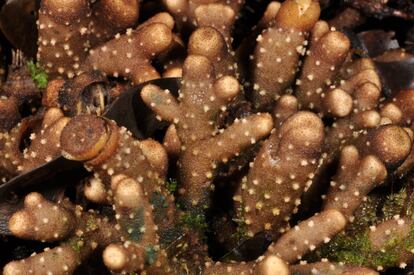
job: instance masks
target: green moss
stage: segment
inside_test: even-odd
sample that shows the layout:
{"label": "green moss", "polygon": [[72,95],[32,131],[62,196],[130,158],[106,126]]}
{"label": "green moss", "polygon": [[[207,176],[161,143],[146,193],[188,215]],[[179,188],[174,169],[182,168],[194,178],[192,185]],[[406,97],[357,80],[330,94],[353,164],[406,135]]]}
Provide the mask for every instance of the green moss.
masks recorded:
{"label": "green moss", "polygon": [[322,253],[323,257],[327,257],[334,260],[357,265],[362,265],[366,259],[366,256],[371,250],[369,241],[367,233],[359,234],[352,237],[347,236],[343,234],[338,235],[329,243],[322,248]]}
{"label": "green moss", "polygon": [[382,212],[384,216],[385,219],[389,219],[396,215],[399,215],[404,206],[404,203],[407,197],[407,194],[405,188],[403,188],[397,193],[396,193],[388,195],[384,203],[382,208]]}
{"label": "green moss", "polygon": [[36,63],[36,64],[31,60],[27,62],[27,67],[31,76],[31,77],[38,87],[39,88],[43,89],[46,88],[48,81],[48,75],[40,65]]}
{"label": "green moss", "polygon": [[236,232],[231,235],[231,238],[237,241],[239,241],[247,238],[248,237],[247,230],[247,226],[244,218],[244,205],[242,202],[239,207],[236,209],[237,217],[238,218],[233,218],[232,220],[237,223],[237,228]]}
{"label": "green moss", "polygon": [[178,184],[177,180],[172,178],[171,178],[167,180],[165,184],[166,184],[166,189],[172,194],[177,190]]}
{"label": "green moss", "polygon": [[146,254],[145,259],[145,263],[148,265],[152,265],[155,261],[157,257],[157,249],[153,246],[149,246],[145,248]]}
{"label": "green moss", "polygon": [[407,198],[406,190],[403,188],[396,193],[390,194],[386,197],[382,194],[371,194],[368,198],[358,209],[354,214],[355,220],[348,225],[346,232],[335,236],[330,243],[324,245],[311,256],[316,256],[320,259],[325,257],[333,261],[374,268],[381,266],[385,268],[398,265],[401,252],[408,252],[414,249],[414,227],[412,224],[409,234],[403,238],[396,236],[389,236],[381,251],[373,251],[369,238],[369,226],[392,218],[404,212],[405,202]]}
{"label": "green moss", "polygon": [[81,249],[84,245],[84,241],[82,237],[74,237],[69,240],[68,243],[72,248],[75,252],[80,253],[81,251]]}
{"label": "green moss", "polygon": [[378,212],[381,206],[381,198],[375,195],[368,196],[366,201],[361,204],[354,214],[355,219],[352,223],[348,224],[347,232],[351,233],[360,232],[364,230],[371,225],[378,223]]}
{"label": "green moss", "polygon": [[[401,248],[408,252],[411,252],[414,248],[414,223],[411,224],[411,229],[408,234],[404,239],[402,243]],[[413,219],[413,217],[410,218]]]}
{"label": "green moss", "polygon": [[397,251],[393,250],[389,250],[391,251],[386,251],[384,252],[378,251],[373,254],[372,265],[370,266],[375,267],[381,266],[383,267],[387,267],[396,266],[394,265],[398,264],[398,256]]}
{"label": "green moss", "polygon": [[168,203],[166,197],[164,196],[159,192],[153,192],[150,199],[150,203],[157,209],[162,208],[168,208]]}
{"label": "green moss", "polygon": [[236,230],[230,237],[238,242],[247,238],[248,237],[247,230],[246,231],[245,226],[238,226]]}
{"label": "green moss", "polygon": [[201,214],[199,214],[185,213],[185,214],[181,216],[181,223],[191,229],[194,229],[203,231],[207,230],[208,226],[207,222],[206,221],[205,215]]}
{"label": "green moss", "polygon": [[369,229],[365,230],[364,232],[353,235],[348,235],[342,234],[338,235],[329,243],[321,248],[321,256],[326,257],[334,261],[343,262],[347,264],[351,264],[361,266],[365,266],[375,268],[382,265],[383,268],[394,266],[398,263],[400,253],[403,248],[409,251],[414,247],[414,227],[407,236],[402,239],[397,237],[397,236],[389,238],[381,251],[373,251],[369,238]]}
{"label": "green moss", "polygon": [[91,216],[89,217],[88,218],[86,226],[87,231],[93,231],[97,229],[97,223],[96,225],[94,217]]}

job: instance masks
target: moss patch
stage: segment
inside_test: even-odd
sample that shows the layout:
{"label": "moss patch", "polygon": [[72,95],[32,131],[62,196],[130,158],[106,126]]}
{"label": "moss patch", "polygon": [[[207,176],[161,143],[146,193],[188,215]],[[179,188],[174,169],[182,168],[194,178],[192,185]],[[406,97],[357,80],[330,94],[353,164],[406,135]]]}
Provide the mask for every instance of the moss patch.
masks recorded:
{"label": "moss patch", "polygon": [[398,265],[399,261],[399,256],[401,252],[410,252],[414,247],[414,226],[412,223],[410,232],[406,237],[402,238],[390,236],[381,251],[373,251],[369,238],[369,229],[365,230],[364,232],[353,235],[348,235],[342,234],[338,235],[329,243],[321,248],[321,256],[326,257],[334,261],[361,266],[365,266],[375,268],[381,266],[385,268]]}
{"label": "moss patch", "polygon": [[322,248],[322,256],[338,262],[342,262],[359,266],[369,266],[375,268],[382,265],[384,267],[389,266],[396,262],[398,255],[391,251],[387,251],[384,253],[380,251],[373,251],[371,245],[368,235],[369,234],[368,230],[350,237],[343,234],[337,236],[328,244]]}
{"label": "moss patch", "polygon": [[31,77],[36,84],[38,88],[45,89],[48,83],[48,75],[40,65],[36,63],[36,65],[32,60],[27,62],[27,67],[31,76]]}
{"label": "moss patch", "polygon": [[157,249],[153,246],[149,246],[145,248],[146,254],[145,259],[145,263],[148,265],[152,265],[155,261],[157,257]]}
{"label": "moss patch", "polygon": [[167,189],[169,193],[173,194],[177,190],[178,184],[177,180],[172,178],[171,178],[167,180],[165,184],[166,185],[166,189]]}
{"label": "moss patch", "polygon": [[404,206],[404,203],[407,197],[407,194],[405,188],[403,188],[397,193],[392,194],[388,195],[386,200],[383,205],[382,209],[382,213],[383,213],[385,219],[389,219],[396,215],[399,215]]}
{"label": "moss patch", "polygon": [[208,229],[208,226],[205,215],[201,214],[198,214],[186,213],[181,216],[181,223],[185,226],[186,226],[190,229],[201,230],[199,231],[204,231]]}
{"label": "moss patch", "polygon": [[69,240],[68,243],[71,247],[76,253],[80,253],[81,251],[81,249],[84,245],[84,239],[81,237],[74,237]]}
{"label": "moss patch", "polygon": [[91,216],[89,217],[88,218],[86,226],[87,231],[93,231],[97,229],[97,223],[96,225],[94,217]]}

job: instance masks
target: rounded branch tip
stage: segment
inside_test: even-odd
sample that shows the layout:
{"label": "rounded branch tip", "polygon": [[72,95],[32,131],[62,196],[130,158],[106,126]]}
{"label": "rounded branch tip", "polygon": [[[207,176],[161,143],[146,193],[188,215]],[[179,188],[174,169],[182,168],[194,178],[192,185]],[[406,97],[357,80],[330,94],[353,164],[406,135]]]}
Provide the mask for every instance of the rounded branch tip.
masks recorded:
{"label": "rounded branch tip", "polygon": [[405,159],[408,155],[411,149],[412,144],[412,140],[408,134],[403,128],[393,125],[385,125],[377,130],[374,134],[374,136],[371,142],[378,157],[387,164],[391,164],[392,165],[401,161]]}
{"label": "rounded branch tip", "polygon": [[369,111],[362,112],[356,115],[355,118],[355,122],[362,128],[371,128],[375,127],[379,125],[381,121],[381,116],[377,111],[373,110],[369,110]]}
{"label": "rounded branch tip", "polygon": [[271,115],[267,113],[263,114],[259,114],[258,116],[258,120],[256,123],[256,130],[258,131],[258,135],[261,136],[270,133],[273,127],[273,121]]}
{"label": "rounded branch tip", "polygon": [[138,0],[100,0],[100,4],[103,8],[107,18],[109,18],[118,25],[127,27],[132,25],[138,20],[140,8],[140,4]]}
{"label": "rounded branch tip", "polygon": [[63,130],[60,139],[62,150],[62,154],[69,159],[81,161],[89,160],[95,158],[104,148],[109,138],[109,135],[105,120],[99,117],[91,115],[79,115],[81,116],[74,117],[66,126]]}
{"label": "rounded branch tip", "polygon": [[214,85],[215,87],[215,92],[218,97],[229,100],[233,98],[240,92],[241,88],[239,83],[237,79],[231,76],[223,76],[216,81]]}
{"label": "rounded branch tip", "polygon": [[327,54],[333,57],[346,54],[350,48],[350,42],[347,36],[341,32],[335,31],[334,31],[326,33],[321,39],[320,42],[325,46],[326,50],[326,54]]}
{"label": "rounded branch tip", "polygon": [[359,154],[358,150],[355,146],[351,145],[347,145],[349,146],[345,146],[341,151],[341,155],[340,158],[341,165],[348,166],[346,165],[351,165],[357,162],[359,158]]}
{"label": "rounded branch tip", "polygon": [[86,12],[88,7],[88,1],[82,0],[43,0],[41,3],[41,8],[50,15],[52,15],[62,20],[73,20],[78,18]]}
{"label": "rounded branch tip", "polygon": [[341,89],[337,88],[328,92],[324,101],[326,107],[329,112],[334,116],[340,117],[344,117],[350,114],[352,110],[353,106],[353,100],[351,96],[346,92]]}
{"label": "rounded branch tip", "polygon": [[156,22],[162,23],[166,25],[171,29],[175,28],[174,27],[175,22],[174,19],[169,13],[165,12],[161,12],[150,18],[151,21]]}
{"label": "rounded branch tip", "polygon": [[288,275],[290,274],[288,266],[283,260],[278,257],[274,255],[269,255],[271,256],[267,256],[256,266],[255,271],[257,270],[257,274],[262,275],[271,275],[275,274],[282,275]]}
{"label": "rounded branch tip", "polygon": [[30,232],[33,228],[34,222],[31,215],[25,211],[22,210],[17,212],[12,215],[9,221],[8,226],[9,229],[12,234],[17,237],[24,239],[30,237],[29,230]]}
{"label": "rounded branch tip", "polygon": [[111,188],[112,190],[116,190],[118,184],[123,180],[129,177],[123,174],[118,174],[111,177]]}
{"label": "rounded branch tip", "polygon": [[186,11],[188,7],[188,1],[186,0],[164,0],[164,2],[168,9],[169,10],[173,13],[178,13]]}
{"label": "rounded branch tip", "polygon": [[339,231],[345,228],[347,221],[346,217],[339,211],[335,209],[327,209],[329,210],[325,210],[318,215],[324,214],[327,219],[331,220],[333,226],[335,227],[336,231]]}
{"label": "rounded branch tip", "polygon": [[168,169],[168,155],[165,148],[158,142],[154,140],[150,139],[145,140],[141,141],[141,149],[143,153],[152,166],[153,167],[155,168],[162,174],[166,173]]}
{"label": "rounded branch tip", "polygon": [[[322,121],[315,113],[307,111],[301,111],[296,113],[287,119],[282,126],[280,130],[281,134],[284,134],[290,131],[300,130],[302,128],[311,130],[310,132],[307,130],[302,133],[309,133],[309,141],[315,140],[321,140],[324,134],[323,133],[324,126]],[[304,137],[299,137],[303,140]]]}
{"label": "rounded branch tip", "polygon": [[126,251],[125,250],[121,245],[116,244],[112,244],[108,246],[107,246],[103,252],[103,260],[106,266],[111,270],[116,271],[120,271],[124,269],[127,263]]}
{"label": "rounded branch tip", "polygon": [[269,3],[263,16],[263,20],[267,23],[271,22],[275,17],[279,11],[281,6],[281,3],[277,1],[273,1]]}
{"label": "rounded branch tip", "polygon": [[320,14],[320,6],[318,1],[312,0],[288,0],[283,3],[279,11],[276,15],[276,21],[278,26],[286,28],[292,28],[301,31],[307,31],[311,30],[319,18]]}
{"label": "rounded branch tip", "polygon": [[107,197],[107,193],[105,187],[102,182],[102,181],[96,178],[93,178],[85,185],[84,190],[84,194],[87,199],[93,202],[98,203],[102,203],[106,201]]}
{"label": "rounded branch tip", "polygon": [[114,199],[119,206],[132,209],[132,208],[136,208],[143,204],[143,200],[144,194],[142,188],[140,184],[134,180],[130,178],[125,178],[116,185],[116,189],[114,191]]}
{"label": "rounded branch tip", "polygon": [[43,202],[44,200],[43,196],[39,193],[35,192],[32,192],[25,197],[24,202],[25,207],[30,208],[32,208],[37,206]]}
{"label": "rounded branch tip", "polygon": [[403,114],[401,110],[398,106],[393,103],[387,103],[381,110],[380,112],[382,117],[386,117],[390,119],[393,123],[397,123],[400,122],[403,116]]}
{"label": "rounded branch tip", "polygon": [[360,168],[361,171],[366,174],[369,175],[370,178],[375,179],[379,179],[383,180],[387,177],[387,172],[386,168],[382,162],[376,157],[372,155],[368,155],[361,161]]}
{"label": "rounded branch tip", "polygon": [[151,98],[151,95],[153,91],[159,91],[160,89],[159,87],[153,84],[146,84],[142,89],[140,93],[141,97],[145,99],[146,98]]}
{"label": "rounded branch tip", "polygon": [[146,50],[149,51],[149,54],[155,53],[159,53],[163,51],[168,48],[173,40],[173,35],[171,29],[166,24],[162,23],[152,23],[142,29],[143,30],[141,43],[150,47]]}
{"label": "rounded branch tip", "polygon": [[298,104],[298,101],[296,97],[291,95],[282,95],[278,100],[278,105],[284,106],[288,107],[289,105],[293,110],[293,108],[297,108]]}
{"label": "rounded branch tip", "polygon": [[188,48],[189,54],[197,54],[204,55],[211,59],[215,59],[221,56],[225,50],[226,46],[223,36],[215,29],[211,27],[201,27],[194,31],[190,38]]}
{"label": "rounded branch tip", "polygon": [[16,261],[12,261],[14,262],[10,262],[4,266],[3,273],[3,275],[9,275],[24,274],[24,269],[21,262]]}

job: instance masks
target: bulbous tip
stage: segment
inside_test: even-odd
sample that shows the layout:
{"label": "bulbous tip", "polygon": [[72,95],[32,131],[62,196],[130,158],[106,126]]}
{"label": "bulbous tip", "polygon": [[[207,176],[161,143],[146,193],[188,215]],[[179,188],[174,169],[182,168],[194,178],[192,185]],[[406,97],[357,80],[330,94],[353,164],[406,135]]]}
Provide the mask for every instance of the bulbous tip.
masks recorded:
{"label": "bulbous tip", "polygon": [[288,275],[290,274],[289,269],[287,265],[283,260],[278,257],[274,255],[269,255],[271,256],[266,256],[257,266],[255,269],[256,270],[258,275],[271,275],[275,274],[282,275]]}
{"label": "bulbous tip", "polygon": [[394,165],[402,161],[407,157],[411,150],[412,145],[412,141],[409,135],[403,128],[393,125],[386,125],[381,127],[375,131],[371,142],[374,149],[378,158],[382,160],[386,165]]}
{"label": "bulbous tip", "polygon": [[24,203],[25,207],[32,208],[40,205],[44,200],[43,196],[39,193],[35,192],[33,192],[29,194],[25,197]]}
{"label": "bulbous tip", "polygon": [[286,28],[291,29],[289,28],[295,29],[299,31],[307,31],[311,30],[319,18],[320,14],[320,6],[318,1],[312,0],[288,0],[283,3],[279,11],[276,15],[276,25],[279,27]]}
{"label": "bulbous tip", "polygon": [[141,149],[143,153],[146,157],[150,163],[159,173],[163,175],[167,172],[168,168],[168,157],[167,153],[165,149],[161,144],[156,141],[151,139],[149,139],[141,141]]}
{"label": "bulbous tip", "polygon": [[23,266],[20,262],[16,261],[13,261],[4,266],[3,273],[3,275],[21,275],[25,274],[25,270],[23,270]]}
{"label": "bulbous tip", "polygon": [[233,98],[240,92],[241,88],[239,83],[236,78],[235,78],[231,76],[224,76],[217,80],[214,85],[215,89],[215,92],[218,97],[229,100]]}
{"label": "bulbous tip", "polygon": [[12,234],[17,237],[25,239],[26,238],[30,237],[28,233],[32,229],[33,225],[33,223],[30,215],[25,211],[19,211],[12,215],[12,216],[9,221],[8,226],[9,229]]}
{"label": "bulbous tip", "polygon": [[79,115],[81,116],[74,117],[65,127],[62,132],[60,140],[63,156],[68,159],[80,161],[85,161],[96,157],[104,148],[108,140],[110,134],[108,132],[106,119],[91,115]]}
{"label": "bulbous tip", "polygon": [[273,127],[273,120],[270,114],[266,113],[264,114],[259,114],[258,120],[256,123],[256,129],[258,132],[261,137],[270,133]]}
{"label": "bulbous tip", "polygon": [[140,5],[138,0],[103,0],[99,2],[100,6],[103,10],[103,14],[106,15],[106,20],[111,21],[118,26],[126,28],[135,24],[139,17]]}
{"label": "bulbous tip", "polygon": [[163,23],[152,23],[137,31],[140,32],[141,30],[141,43],[146,46],[146,50],[151,53],[157,54],[165,50],[170,46],[173,41],[173,36],[172,31],[170,27]]}
{"label": "bulbous tip", "polygon": [[118,183],[114,192],[114,199],[119,206],[128,208],[133,209],[131,208],[136,208],[142,205],[144,196],[143,191],[139,183],[134,180],[130,178],[125,178]]}
{"label": "bulbous tip", "polygon": [[124,250],[122,246],[114,244],[110,244],[112,245],[107,246],[105,250],[103,252],[103,260],[105,264],[110,270],[119,271],[125,268],[127,262],[127,258]]}
{"label": "bulbous tip", "polygon": [[215,29],[211,27],[202,27],[194,31],[190,38],[188,46],[188,50],[190,54],[198,54],[206,56],[210,59],[220,57],[226,49],[225,50],[226,45],[223,36]]}

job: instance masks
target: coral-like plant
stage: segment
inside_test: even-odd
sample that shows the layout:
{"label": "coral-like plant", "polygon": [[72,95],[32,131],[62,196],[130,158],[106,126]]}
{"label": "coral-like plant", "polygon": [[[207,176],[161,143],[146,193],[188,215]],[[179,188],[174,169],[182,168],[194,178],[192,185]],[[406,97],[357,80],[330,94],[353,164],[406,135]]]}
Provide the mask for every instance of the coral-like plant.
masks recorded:
{"label": "coral-like plant", "polygon": [[272,231],[277,236],[279,232],[283,232],[285,223],[289,220],[296,207],[300,204],[300,198],[317,165],[324,137],[322,121],[314,114],[310,112],[296,112],[290,116],[286,114],[287,118],[271,135],[262,145],[246,177],[242,179],[240,197],[237,197],[242,205],[241,214],[246,225],[247,234],[251,237],[264,230]]}
{"label": "coral-like plant", "polygon": [[92,211],[83,211],[82,207],[73,205],[69,201],[65,200],[56,204],[46,200],[38,193],[31,193],[25,197],[24,205],[24,209],[17,212],[10,218],[9,225],[10,231],[15,235],[21,238],[42,241],[50,241],[63,240],[60,246],[50,249],[46,249],[41,253],[33,255],[29,258],[19,261],[11,262],[4,267],[3,274],[71,274],[81,262],[87,258],[98,246],[104,246],[120,240],[120,236],[113,223],[102,217]]}
{"label": "coral-like plant", "polygon": [[51,108],[43,113],[37,113],[36,115],[25,118],[20,122],[9,132],[5,132],[1,134],[0,145],[0,161],[2,169],[5,170],[7,177],[14,176],[31,170],[41,165],[50,161],[61,154],[60,144],[60,134],[70,119],[65,117],[61,110],[57,108]]}
{"label": "coral-like plant", "polygon": [[100,1],[92,4],[87,1],[79,0],[64,2],[47,0],[42,2],[39,12],[38,28],[39,32],[38,46],[38,58],[42,65],[45,66],[47,72],[53,77],[58,75],[72,77],[78,72],[82,63],[88,54],[89,50],[106,41],[113,37],[116,33],[120,32],[134,25],[138,19],[139,13],[139,1]]}
{"label": "coral-like plant", "polygon": [[[142,90],[141,95],[146,103],[161,117],[175,124],[177,133],[181,144],[181,149],[179,162],[180,170],[180,192],[183,198],[182,202],[188,210],[202,210],[209,207],[209,193],[212,188],[212,183],[214,168],[221,162],[225,162],[239,153],[245,148],[270,133],[272,126],[272,120],[269,114],[256,114],[237,120],[226,129],[218,130],[213,121],[222,109],[226,108],[226,104],[240,92],[240,85],[234,77],[230,76],[215,77],[214,67],[207,57],[196,55],[190,55],[184,63],[182,87],[178,103],[169,91],[164,91],[153,85],[148,85]],[[205,148],[212,148],[207,152],[203,152]]]}
{"label": "coral-like plant", "polygon": [[209,0],[205,1],[195,0],[163,0],[168,11],[172,13],[177,20],[180,29],[209,26],[213,27],[222,33],[228,43],[231,43],[231,35],[232,27],[237,17],[239,11],[245,1],[243,0],[230,1],[220,0]]}
{"label": "coral-like plant", "polygon": [[[174,23],[169,15],[162,14],[149,20],[135,29],[130,29],[138,23],[140,1],[99,1],[93,4],[83,0],[78,0],[66,2],[52,1],[42,1],[39,13],[39,19],[38,23],[39,35],[38,59],[52,78],[58,76],[71,78],[91,68],[99,69],[107,74],[126,77],[137,83],[159,77],[159,75],[150,64],[150,58],[168,48],[172,39],[171,29]],[[120,35],[121,31],[126,34]]]}

